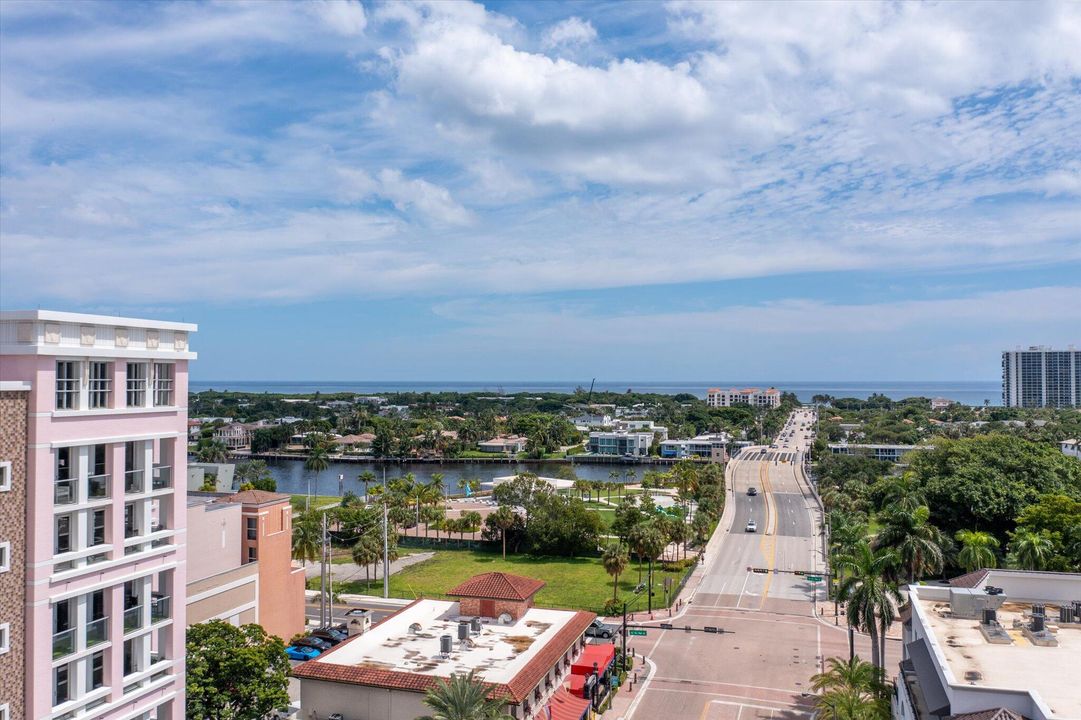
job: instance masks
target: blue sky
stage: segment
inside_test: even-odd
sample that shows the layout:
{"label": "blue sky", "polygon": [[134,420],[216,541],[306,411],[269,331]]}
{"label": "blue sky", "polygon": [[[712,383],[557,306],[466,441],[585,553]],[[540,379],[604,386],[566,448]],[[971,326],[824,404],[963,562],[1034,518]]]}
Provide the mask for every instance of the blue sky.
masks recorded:
{"label": "blue sky", "polygon": [[0,4],[0,304],[181,319],[200,323],[194,377],[205,379],[553,379],[574,378],[846,380],[994,379],[1000,350],[1017,345],[1081,343],[1081,7],[1075,3],[410,3],[4,3]]}

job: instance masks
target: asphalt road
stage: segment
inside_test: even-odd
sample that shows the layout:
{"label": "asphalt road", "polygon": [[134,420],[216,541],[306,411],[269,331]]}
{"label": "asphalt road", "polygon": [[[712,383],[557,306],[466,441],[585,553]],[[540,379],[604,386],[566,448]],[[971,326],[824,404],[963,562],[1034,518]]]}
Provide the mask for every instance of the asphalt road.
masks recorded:
{"label": "asphalt road", "polygon": [[[751,718],[803,718],[811,716],[810,677],[821,669],[827,656],[848,656],[847,631],[834,626],[823,583],[811,583],[806,578],[824,570],[819,529],[821,514],[799,467],[810,444],[814,418],[808,410],[795,412],[773,448],[750,448],[728,465],[731,510],[727,515],[720,544],[705,560],[707,572],[685,614],[671,621],[677,630],[651,629],[668,618],[656,618],[646,636],[633,638],[632,647],[657,667],[648,683],[634,690],[641,694],[625,716],[629,720],[747,720]],[[857,652],[868,658],[867,640],[857,637]],[[758,533],[744,531],[749,519],[757,521]],[[707,626],[723,629],[724,633],[697,632]],[[820,618],[817,610],[826,605],[829,615]],[[759,491],[755,497],[745,494],[751,485]]]}

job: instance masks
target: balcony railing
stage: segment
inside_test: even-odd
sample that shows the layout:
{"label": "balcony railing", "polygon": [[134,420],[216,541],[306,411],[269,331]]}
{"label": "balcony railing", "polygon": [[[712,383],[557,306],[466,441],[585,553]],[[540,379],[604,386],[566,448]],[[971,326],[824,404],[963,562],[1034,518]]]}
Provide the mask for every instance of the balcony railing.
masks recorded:
{"label": "balcony railing", "polygon": [[130,470],[125,472],[125,493],[142,493],[144,488],[144,470]]}
{"label": "balcony railing", "polygon": [[56,659],[65,656],[74,652],[76,648],[75,637],[75,629],[71,628],[55,633],[53,636],[52,644],[53,650],[53,658]]}
{"label": "balcony railing", "polygon": [[124,532],[125,534],[125,539],[133,538],[141,535],[139,528],[135,525],[126,523]]}
{"label": "balcony railing", "polygon": [[56,479],[54,483],[54,503],[57,505],[63,505],[75,503],[78,499],[78,480],[74,478]]}
{"label": "balcony railing", "polygon": [[170,466],[162,465],[155,465],[153,470],[152,489],[155,490],[165,489],[172,486],[172,470]]}
{"label": "balcony railing", "polygon": [[170,596],[163,595],[155,597],[151,600],[151,622],[154,623],[169,619],[170,603]]}
{"label": "balcony railing", "polygon": [[86,648],[108,641],[108,617],[102,617],[102,618],[88,622],[86,628]]}
{"label": "balcony railing", "polygon": [[124,632],[127,633],[144,627],[143,609],[143,605],[138,605],[124,611]]}
{"label": "balcony railing", "polygon": [[110,476],[107,474],[91,475],[87,480],[88,486],[88,499],[101,499],[109,497],[109,486]]}

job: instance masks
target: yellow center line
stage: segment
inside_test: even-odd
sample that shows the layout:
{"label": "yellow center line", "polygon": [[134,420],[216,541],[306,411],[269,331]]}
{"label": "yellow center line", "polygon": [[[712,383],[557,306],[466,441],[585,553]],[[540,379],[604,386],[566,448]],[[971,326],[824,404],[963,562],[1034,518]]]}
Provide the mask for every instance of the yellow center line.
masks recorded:
{"label": "yellow center line", "polygon": [[[775,566],[777,521],[776,503],[767,501],[772,523],[767,522],[767,528],[772,524],[773,534],[763,538],[762,550],[765,556],[768,573],[760,602],[759,609],[763,607],[769,591],[773,572]],[[768,461],[761,463],[760,474],[768,499],[771,495],[771,487],[769,482]],[[769,546],[768,552],[764,549],[767,542]]]}

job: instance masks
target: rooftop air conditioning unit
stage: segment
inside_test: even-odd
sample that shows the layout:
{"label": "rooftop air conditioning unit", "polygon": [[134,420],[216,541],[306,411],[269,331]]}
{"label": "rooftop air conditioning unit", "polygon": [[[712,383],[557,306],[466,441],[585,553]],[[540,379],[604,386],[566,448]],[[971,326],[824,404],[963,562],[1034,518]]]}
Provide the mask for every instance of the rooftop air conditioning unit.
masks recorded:
{"label": "rooftop air conditioning unit", "polygon": [[440,654],[445,657],[447,657],[452,653],[453,641],[452,636],[448,634],[440,635]]}
{"label": "rooftop air conditioning unit", "polygon": [[470,628],[473,634],[480,634],[482,628],[481,625],[481,621],[480,617],[474,617],[470,622]]}

